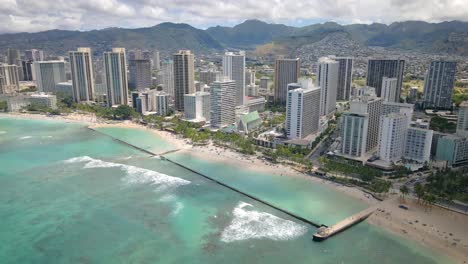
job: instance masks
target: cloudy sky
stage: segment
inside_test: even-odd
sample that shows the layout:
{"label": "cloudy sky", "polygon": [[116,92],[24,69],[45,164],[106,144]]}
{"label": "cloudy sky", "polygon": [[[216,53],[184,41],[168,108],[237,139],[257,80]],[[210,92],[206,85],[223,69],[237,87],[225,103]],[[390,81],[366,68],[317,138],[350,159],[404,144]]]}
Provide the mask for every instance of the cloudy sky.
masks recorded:
{"label": "cloudy sky", "polygon": [[468,21],[468,0],[0,0],[0,33],[11,32],[34,32],[52,29],[82,30],[99,29],[110,27],[120,27],[133,28],[150,26],[167,21],[181,23],[188,23],[199,28],[205,28],[216,25],[234,25],[247,19],[255,18],[269,22],[282,23],[295,26],[301,26],[319,22],[334,21],[342,24],[379,22],[388,24],[395,21],[414,20],[422,20],[432,22],[437,22],[451,20],[459,20]]}

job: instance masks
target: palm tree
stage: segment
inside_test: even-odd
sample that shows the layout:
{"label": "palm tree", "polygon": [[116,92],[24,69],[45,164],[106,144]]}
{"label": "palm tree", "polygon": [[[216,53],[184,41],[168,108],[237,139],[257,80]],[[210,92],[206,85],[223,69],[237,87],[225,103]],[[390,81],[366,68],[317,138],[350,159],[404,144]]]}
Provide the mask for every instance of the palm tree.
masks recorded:
{"label": "palm tree", "polygon": [[405,196],[409,193],[409,190],[407,186],[405,185],[404,185],[400,187],[400,191],[402,195],[403,200],[405,200]]}
{"label": "palm tree", "polygon": [[416,183],[414,187],[414,189],[416,193],[418,200],[419,203],[422,197],[423,198],[425,194],[425,191],[424,186],[419,183]]}

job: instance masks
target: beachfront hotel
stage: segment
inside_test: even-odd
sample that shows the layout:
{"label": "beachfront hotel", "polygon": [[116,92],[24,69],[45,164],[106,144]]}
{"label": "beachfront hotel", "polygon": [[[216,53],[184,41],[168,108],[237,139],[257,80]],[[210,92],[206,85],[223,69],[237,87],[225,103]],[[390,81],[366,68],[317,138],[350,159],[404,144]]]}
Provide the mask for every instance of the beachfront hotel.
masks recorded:
{"label": "beachfront hotel", "polygon": [[210,96],[210,122],[211,127],[216,128],[221,128],[235,123],[236,119],[235,108],[236,110],[236,85],[235,81],[231,80],[225,78],[225,79],[213,82],[211,85]]}
{"label": "beachfront hotel", "polygon": [[286,123],[285,121],[286,136],[290,139],[302,139],[311,134],[318,132],[319,128],[320,110],[320,105],[321,89],[317,87],[306,89],[300,88],[299,83],[294,85],[289,85],[289,87],[295,86],[299,88],[293,89],[288,91],[286,106]]}

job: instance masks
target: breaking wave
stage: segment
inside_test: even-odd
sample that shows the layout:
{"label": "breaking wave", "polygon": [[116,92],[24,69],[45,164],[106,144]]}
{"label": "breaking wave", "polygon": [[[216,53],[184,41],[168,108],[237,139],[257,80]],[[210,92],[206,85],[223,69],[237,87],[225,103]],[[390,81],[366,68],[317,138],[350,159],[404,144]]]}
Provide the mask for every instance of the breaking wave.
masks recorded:
{"label": "breaking wave", "polygon": [[18,138],[21,140],[29,139],[33,137],[31,136],[24,136],[22,137]]}
{"label": "breaking wave", "polygon": [[129,184],[142,184],[146,183],[158,186],[158,190],[170,188],[174,188],[179,186],[186,185],[190,183],[190,181],[176,177],[150,170],[129,165],[103,161],[104,160],[94,159],[88,156],[82,156],[69,159],[64,161],[66,163],[84,163],[86,164],[82,167],[87,169],[92,168],[119,168],[126,173],[126,177],[122,180]]}
{"label": "breaking wave", "polygon": [[283,219],[268,213],[252,210],[253,206],[250,204],[244,202],[240,202],[234,209],[232,213],[234,217],[229,226],[224,229],[221,235],[221,241],[228,243],[230,242],[251,239],[256,239],[265,238],[273,240],[289,240],[301,236],[307,232],[307,227],[289,220]]}
{"label": "breaking wave", "polygon": [[0,131],[0,136],[2,134],[6,134],[8,132],[4,131]]}

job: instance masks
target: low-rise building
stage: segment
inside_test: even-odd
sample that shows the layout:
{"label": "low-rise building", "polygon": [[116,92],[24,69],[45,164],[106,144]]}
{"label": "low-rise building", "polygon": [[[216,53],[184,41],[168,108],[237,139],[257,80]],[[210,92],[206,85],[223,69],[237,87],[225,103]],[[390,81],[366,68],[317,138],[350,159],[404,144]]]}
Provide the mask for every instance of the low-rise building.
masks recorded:
{"label": "low-rise building", "polygon": [[55,95],[40,93],[38,94],[20,94],[12,96],[5,97],[7,103],[7,107],[8,111],[12,112],[16,112],[29,105],[33,104],[38,106],[45,107],[52,109],[57,109],[57,100]]}
{"label": "low-rise building", "polygon": [[241,115],[237,124],[237,129],[239,132],[247,134],[258,129],[261,125],[262,124],[262,120],[259,115],[257,111],[256,111]]}

